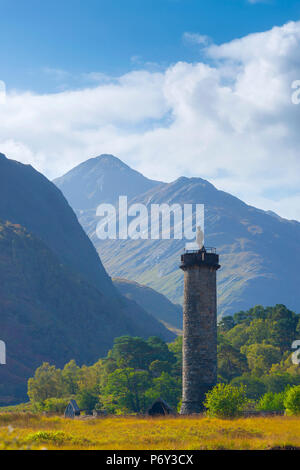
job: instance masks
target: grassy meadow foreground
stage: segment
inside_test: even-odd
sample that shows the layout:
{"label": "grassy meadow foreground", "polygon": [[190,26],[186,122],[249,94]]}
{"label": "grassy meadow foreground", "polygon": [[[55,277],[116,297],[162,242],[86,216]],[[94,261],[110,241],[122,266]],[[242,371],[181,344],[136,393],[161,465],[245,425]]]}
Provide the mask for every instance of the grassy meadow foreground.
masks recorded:
{"label": "grassy meadow foreground", "polygon": [[180,450],[249,449],[300,448],[300,417],[257,417],[229,420],[201,417],[174,417],[158,418],[110,417],[98,419],[81,419],[69,420],[59,417],[48,417],[26,413],[5,413],[0,415],[0,449],[70,449],[131,450]]}

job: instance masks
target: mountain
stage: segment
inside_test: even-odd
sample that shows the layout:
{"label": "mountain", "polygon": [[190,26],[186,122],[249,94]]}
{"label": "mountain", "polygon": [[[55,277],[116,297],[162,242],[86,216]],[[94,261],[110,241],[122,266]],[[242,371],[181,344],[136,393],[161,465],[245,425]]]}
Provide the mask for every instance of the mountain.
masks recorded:
{"label": "mountain", "polygon": [[[246,310],[255,304],[269,305],[285,304],[290,308],[300,312],[300,300],[297,292],[299,275],[298,266],[300,259],[300,222],[290,221],[248,205],[234,196],[219,190],[206,180],[199,178],[190,178],[182,177],[171,183],[162,183],[132,198],[128,205],[135,203],[145,204],[149,208],[150,204],[174,203],[185,204],[205,204],[205,241],[210,246],[215,246],[220,254],[221,269],[218,273],[218,294],[219,316],[233,313],[242,309]],[[179,268],[180,257],[186,243],[182,240],[99,240],[94,232],[99,220],[93,211],[82,211],[79,215],[79,220],[101,255],[102,262],[111,276],[125,278],[148,286],[167,296],[173,303],[181,303],[183,292],[183,275]]]}
{"label": "mountain", "polygon": [[99,259],[92,244],[86,236],[73,211],[59,189],[45,177],[30,166],[8,159],[0,153],[0,219],[21,225],[45,242],[47,246],[53,250],[65,264],[84,275],[87,280],[95,285],[95,287],[107,290],[113,293],[113,286]]}
{"label": "mountain", "polygon": [[80,225],[74,213],[57,187],[31,167],[8,159],[1,153],[0,158],[0,339],[6,342],[7,350],[7,365],[0,366],[0,402],[5,403],[17,401],[26,397],[26,382],[41,361],[49,361],[59,366],[74,357],[80,363],[91,363],[107,353],[116,336],[127,335],[147,337],[159,336],[166,340],[174,339],[174,335],[135,302],[121,295],[107,274],[95,249]]}
{"label": "mountain", "polygon": [[57,187],[61,189],[71,206],[77,211],[95,209],[101,203],[115,203],[120,195],[127,195],[128,200],[151,189],[160,184],[160,182],[148,179],[138,172],[132,169],[115,156],[103,154],[95,158],[89,159],[76,167],[63,176],[54,180]]}
{"label": "mountain", "polygon": [[143,309],[156,318],[172,330],[172,329],[178,333],[182,330],[182,307],[169,301],[165,296],[147,286],[139,284],[136,282],[126,280],[126,279],[117,278],[113,279],[113,283],[122,294],[124,296],[137,302]]}

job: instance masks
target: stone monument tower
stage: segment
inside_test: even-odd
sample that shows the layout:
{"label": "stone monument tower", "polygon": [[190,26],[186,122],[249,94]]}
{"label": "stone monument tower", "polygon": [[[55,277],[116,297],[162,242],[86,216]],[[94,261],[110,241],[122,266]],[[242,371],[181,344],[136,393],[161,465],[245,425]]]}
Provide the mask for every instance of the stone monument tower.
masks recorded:
{"label": "stone monument tower", "polygon": [[220,268],[219,261],[219,256],[214,248],[206,248],[200,244],[198,250],[186,250],[181,257],[181,268],[184,272],[184,293],[183,316],[183,390],[181,414],[190,414],[202,412],[206,393],[217,383],[217,305],[216,282],[216,271]]}

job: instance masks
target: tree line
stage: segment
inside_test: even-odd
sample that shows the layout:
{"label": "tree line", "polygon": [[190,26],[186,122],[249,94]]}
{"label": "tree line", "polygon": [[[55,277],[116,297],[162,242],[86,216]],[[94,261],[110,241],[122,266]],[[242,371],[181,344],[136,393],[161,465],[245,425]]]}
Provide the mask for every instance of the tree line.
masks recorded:
{"label": "tree line", "polygon": [[[73,359],[61,369],[47,363],[42,364],[36,371],[34,377],[28,380],[28,393],[33,409],[62,412],[70,398],[75,398],[81,409],[89,410],[96,409],[115,414],[144,413],[155,399],[161,397],[175,410],[180,408],[182,361],[182,337],[178,336],[173,343],[166,344],[161,338],[151,337],[147,340],[137,337],[124,336],[115,339],[113,346],[105,358],[101,358],[93,365],[79,367]],[[283,409],[284,398],[276,395],[286,393],[288,388],[300,385],[300,368],[298,364],[293,364],[291,346],[294,340],[300,339],[300,316],[289,310],[283,304],[269,307],[256,306],[247,311],[241,311],[232,316],[225,317],[218,323],[218,382],[223,385],[242,389],[247,401],[255,405],[257,409],[276,410]]]}

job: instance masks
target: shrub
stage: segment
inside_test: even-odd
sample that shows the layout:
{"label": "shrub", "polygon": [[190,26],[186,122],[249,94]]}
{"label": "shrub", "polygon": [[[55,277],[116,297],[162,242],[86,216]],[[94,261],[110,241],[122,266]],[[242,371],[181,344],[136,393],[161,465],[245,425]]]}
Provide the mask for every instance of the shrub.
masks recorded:
{"label": "shrub", "polygon": [[284,403],[287,413],[295,415],[300,414],[300,385],[291,388],[287,391],[285,396]]}
{"label": "shrub", "polygon": [[72,440],[72,438],[64,432],[62,431],[38,431],[38,432],[31,434],[27,435],[26,442],[33,443],[50,443],[56,445],[63,445]]}
{"label": "shrub", "polygon": [[206,395],[206,400],[204,405],[208,411],[208,415],[216,417],[233,417],[237,415],[244,409],[248,402],[246,394],[246,388],[242,385],[239,387],[233,387],[235,386],[219,383],[210,391]]}
{"label": "shrub", "polygon": [[284,402],[285,394],[284,392],[279,393],[275,393],[269,392],[265,394],[264,394],[259,401],[256,408],[260,411],[283,411],[285,408]]}

